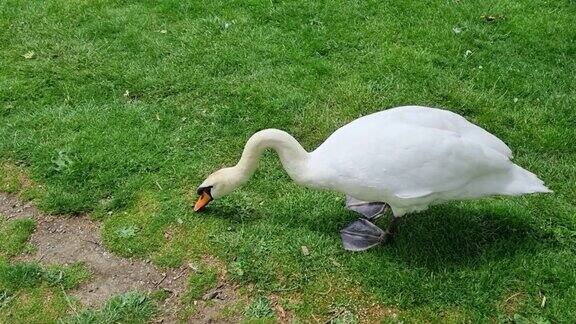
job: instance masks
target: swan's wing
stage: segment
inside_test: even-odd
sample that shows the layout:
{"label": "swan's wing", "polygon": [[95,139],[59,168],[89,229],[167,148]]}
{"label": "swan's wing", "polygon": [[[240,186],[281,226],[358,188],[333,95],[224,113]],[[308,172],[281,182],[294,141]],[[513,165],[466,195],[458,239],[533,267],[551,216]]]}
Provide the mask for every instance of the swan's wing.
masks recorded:
{"label": "swan's wing", "polygon": [[404,106],[390,109],[375,113],[358,119],[349,124],[350,126],[354,124],[378,123],[382,125],[391,123],[396,124],[402,123],[417,127],[423,127],[454,132],[465,138],[484,146],[489,147],[511,159],[513,154],[510,149],[502,140],[480,127],[468,121],[464,117],[450,111],[441,109],[419,106]]}
{"label": "swan's wing", "polygon": [[436,108],[417,106],[404,106],[389,110],[391,117],[397,122],[401,122],[416,126],[426,127],[455,132],[461,136],[479,144],[490,148],[512,159],[512,153],[510,149],[504,142],[494,135],[482,128],[468,121],[462,116],[450,111]]}

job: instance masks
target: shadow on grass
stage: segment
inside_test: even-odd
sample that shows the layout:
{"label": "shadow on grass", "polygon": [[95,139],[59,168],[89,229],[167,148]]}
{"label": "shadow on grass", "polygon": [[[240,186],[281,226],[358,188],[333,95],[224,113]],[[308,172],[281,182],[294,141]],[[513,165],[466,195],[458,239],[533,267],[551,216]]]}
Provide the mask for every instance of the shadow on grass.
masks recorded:
{"label": "shadow on grass", "polygon": [[[431,270],[444,270],[448,268],[475,267],[502,259],[512,257],[516,254],[533,254],[543,247],[543,242],[551,238],[551,234],[545,232],[531,224],[529,213],[515,213],[511,208],[501,208],[490,206],[483,208],[470,208],[451,205],[442,205],[433,207],[427,211],[409,216],[402,220],[396,240],[392,244],[379,247],[367,252],[401,261],[412,267],[425,267]],[[385,227],[387,221],[379,221],[381,226]]]}
{"label": "shadow on grass", "polygon": [[249,223],[261,219],[262,215],[259,209],[255,208],[251,206],[244,206],[240,204],[236,205],[233,203],[223,203],[216,206],[209,206],[205,209],[200,212],[201,217],[212,217],[224,220],[230,224],[230,225],[234,225],[244,223]]}

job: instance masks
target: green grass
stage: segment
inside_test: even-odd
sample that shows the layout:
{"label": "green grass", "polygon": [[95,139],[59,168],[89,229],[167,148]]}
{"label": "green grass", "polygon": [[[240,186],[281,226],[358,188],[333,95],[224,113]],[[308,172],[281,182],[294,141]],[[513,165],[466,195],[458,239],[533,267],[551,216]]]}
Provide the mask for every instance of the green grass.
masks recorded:
{"label": "green grass", "polygon": [[90,274],[83,264],[75,263],[68,266],[52,266],[48,268],[43,268],[35,263],[10,262],[0,257],[0,323],[44,323],[55,322],[79,306],[75,300],[67,295],[66,291],[76,287],[82,282],[89,278]]}
{"label": "green grass", "polygon": [[[510,321],[518,319],[576,322],[576,150],[573,142],[576,137],[576,34],[574,28],[575,5],[570,1],[376,1],[97,1],[8,1],[0,5],[0,158],[29,172],[33,180],[44,188],[34,196],[43,210],[55,213],[90,212],[103,223],[103,234],[107,247],[123,256],[151,257],[159,265],[174,266],[209,253],[226,262],[231,278],[241,285],[252,285],[262,294],[277,294],[285,301],[284,308],[302,320],[332,319],[335,309],[345,309],[343,317],[374,319],[393,309],[403,321]],[[341,250],[338,231],[357,216],[343,209],[343,198],[337,194],[305,189],[292,184],[272,153],[266,154],[254,179],[229,197],[213,203],[205,214],[192,214],[193,189],[214,169],[235,163],[247,138],[257,130],[273,127],[291,132],[307,149],[313,149],[338,127],[362,115],[406,103],[444,107],[461,114],[500,137],[513,149],[516,162],[539,175],[555,192],[550,195],[449,203],[406,218],[395,244],[352,255]],[[307,246],[311,255],[302,256],[301,245]]]}
{"label": "green grass", "polygon": [[83,311],[83,312],[60,321],[63,324],[88,324],[123,323],[141,323],[149,321],[155,312],[155,307],[148,297],[136,292],[131,292],[115,297],[110,300],[100,309],[95,310],[91,309]]}
{"label": "green grass", "polygon": [[6,220],[5,217],[0,214],[0,257],[11,257],[22,252],[26,247],[26,243],[29,237],[35,229],[35,221],[31,219]]}

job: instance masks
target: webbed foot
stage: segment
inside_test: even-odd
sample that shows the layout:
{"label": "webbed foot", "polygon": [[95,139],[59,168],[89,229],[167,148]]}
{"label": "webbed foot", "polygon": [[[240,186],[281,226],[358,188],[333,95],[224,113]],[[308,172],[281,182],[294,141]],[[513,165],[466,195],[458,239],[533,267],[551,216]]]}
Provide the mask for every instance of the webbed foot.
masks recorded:
{"label": "webbed foot", "polygon": [[346,227],[341,232],[341,236],[344,249],[350,251],[361,251],[366,250],[381,243],[386,242],[392,239],[393,234],[384,231],[365,218],[360,218]]}
{"label": "webbed foot", "polygon": [[369,220],[374,220],[381,216],[381,215],[385,213],[388,208],[388,204],[381,202],[368,202],[359,200],[351,196],[346,196],[346,208],[353,211],[360,213],[365,218]]}

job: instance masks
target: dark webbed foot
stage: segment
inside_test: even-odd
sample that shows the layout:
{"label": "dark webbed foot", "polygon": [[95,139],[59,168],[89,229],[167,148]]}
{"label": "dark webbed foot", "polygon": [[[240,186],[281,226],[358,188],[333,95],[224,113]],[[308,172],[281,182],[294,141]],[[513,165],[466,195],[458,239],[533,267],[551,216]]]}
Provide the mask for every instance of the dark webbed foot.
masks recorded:
{"label": "dark webbed foot", "polygon": [[375,225],[367,219],[361,218],[352,223],[342,230],[341,233],[342,242],[345,250],[352,251],[363,251],[382,243],[386,243],[391,242],[396,232],[398,217],[393,217],[388,229],[384,231]]}
{"label": "dark webbed foot", "polygon": [[351,251],[363,251],[379,244],[385,240],[386,233],[381,229],[366,219],[360,218],[346,227],[341,232],[341,236],[344,249]]}
{"label": "dark webbed foot", "polygon": [[350,196],[346,196],[346,208],[353,211],[357,212],[363,215],[366,219],[370,220],[374,220],[381,216],[388,208],[388,204],[381,202],[370,202],[362,201]]}

